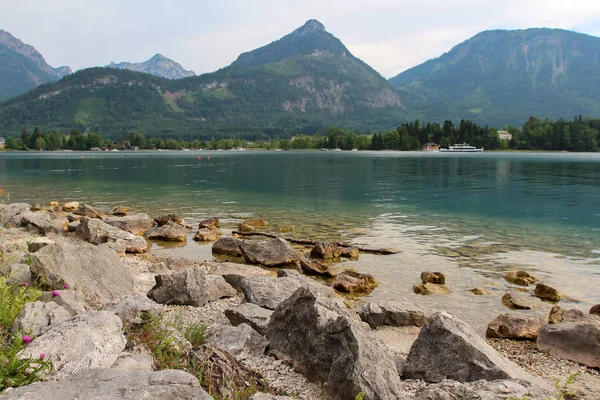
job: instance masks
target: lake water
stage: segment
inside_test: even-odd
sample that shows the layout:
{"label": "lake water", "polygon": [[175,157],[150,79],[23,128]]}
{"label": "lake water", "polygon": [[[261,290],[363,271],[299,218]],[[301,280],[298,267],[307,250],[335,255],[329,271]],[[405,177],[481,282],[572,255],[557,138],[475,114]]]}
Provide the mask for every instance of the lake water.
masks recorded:
{"label": "lake water", "polygon": [[[227,228],[234,228],[240,217],[252,216],[267,219],[273,229],[283,225],[295,225],[295,237],[342,240],[374,247],[395,248],[403,252],[392,256],[361,255],[359,261],[344,261],[340,266],[374,274],[381,284],[369,297],[409,300],[434,309],[446,309],[473,324],[481,332],[496,315],[509,311],[500,304],[500,297],[509,290],[518,290],[501,279],[504,272],[517,269],[527,270],[562,291],[566,297],[561,306],[586,311],[600,301],[600,154],[534,153],[506,153],[454,154],[413,152],[166,152],[61,153],[0,153],[0,187],[9,198],[4,202],[48,203],[75,200],[108,210],[117,205],[129,205],[136,211],[152,214],[179,213],[191,223],[212,215],[223,217]],[[412,286],[420,282],[419,274],[426,270],[445,271],[451,292],[448,296],[420,296],[412,293]],[[154,244],[152,251],[201,259],[211,259],[210,247],[188,240],[188,244],[173,248]],[[529,313],[545,316],[552,305],[533,298],[539,306]],[[493,294],[476,297],[467,290],[475,286],[487,286]],[[522,289],[522,295],[533,296],[531,288]]]}

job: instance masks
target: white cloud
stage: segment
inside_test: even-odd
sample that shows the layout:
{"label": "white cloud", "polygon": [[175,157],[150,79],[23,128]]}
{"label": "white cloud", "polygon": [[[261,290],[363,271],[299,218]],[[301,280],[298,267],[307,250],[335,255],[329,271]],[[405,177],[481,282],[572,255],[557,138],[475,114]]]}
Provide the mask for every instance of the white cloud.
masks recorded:
{"label": "white cloud", "polygon": [[107,64],[111,61],[143,61],[158,52],[199,73],[213,71],[230,63],[241,53],[269,43],[292,31],[311,18],[317,18],[356,55],[387,77],[448,51],[455,45],[486,29],[519,29],[531,27],[548,27],[569,29],[600,36],[600,0],[514,0],[492,1],[470,0],[304,0],[300,2],[289,0],[223,0],[219,2],[204,0],[147,0],[143,2],[131,0],[21,0],[17,3],[3,0],[0,27],[37,48],[52,66],[69,65],[75,69]]}

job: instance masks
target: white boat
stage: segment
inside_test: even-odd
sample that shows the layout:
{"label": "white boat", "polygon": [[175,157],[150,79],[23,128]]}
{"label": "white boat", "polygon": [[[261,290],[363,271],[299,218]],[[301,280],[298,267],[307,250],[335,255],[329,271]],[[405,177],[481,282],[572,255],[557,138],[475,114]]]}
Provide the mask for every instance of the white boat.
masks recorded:
{"label": "white boat", "polygon": [[484,148],[477,148],[468,144],[464,143],[462,144],[458,144],[450,145],[448,149],[443,149],[443,148],[438,151],[442,152],[483,152]]}
{"label": "white boat", "polygon": [[333,149],[333,151],[342,151],[341,148],[336,147],[336,148]]}
{"label": "white boat", "polygon": [[328,151],[328,149],[326,148],[321,148],[320,151]]}

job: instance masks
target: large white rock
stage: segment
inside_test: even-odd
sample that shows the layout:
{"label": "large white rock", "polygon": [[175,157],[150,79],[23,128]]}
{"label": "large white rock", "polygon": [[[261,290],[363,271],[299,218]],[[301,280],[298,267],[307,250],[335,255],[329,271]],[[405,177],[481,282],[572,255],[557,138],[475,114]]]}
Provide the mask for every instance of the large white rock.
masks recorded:
{"label": "large white rock", "polygon": [[43,352],[54,364],[57,376],[61,378],[75,374],[89,369],[110,367],[124,349],[127,341],[122,331],[122,320],[113,313],[106,311],[98,311],[76,316],[49,330],[43,335],[33,340],[24,350],[23,357],[39,357]]}
{"label": "large white rock", "polygon": [[43,334],[53,327],[60,325],[63,322],[71,318],[71,314],[65,309],[56,303],[52,302],[46,303],[39,301],[27,303],[16,318],[11,328],[12,334],[22,333],[26,333],[35,337]]}
{"label": "large white rock", "polygon": [[539,350],[548,354],[579,363],[594,368],[600,368],[600,324],[596,322],[562,322],[558,324],[550,324],[545,326],[539,331],[537,339],[537,346]]}

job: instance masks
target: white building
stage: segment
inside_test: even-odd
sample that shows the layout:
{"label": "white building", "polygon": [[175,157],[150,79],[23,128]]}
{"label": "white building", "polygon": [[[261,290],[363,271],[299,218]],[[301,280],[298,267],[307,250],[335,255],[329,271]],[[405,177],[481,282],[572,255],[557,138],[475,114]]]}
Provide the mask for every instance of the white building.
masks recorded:
{"label": "white building", "polygon": [[498,135],[501,140],[510,141],[512,138],[512,133],[511,135],[508,131],[500,130],[499,132],[498,130]]}

